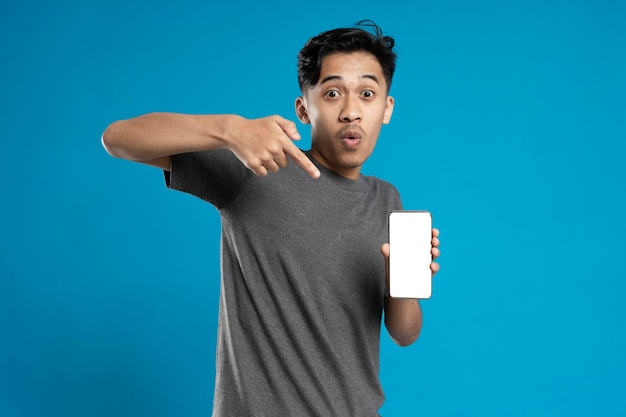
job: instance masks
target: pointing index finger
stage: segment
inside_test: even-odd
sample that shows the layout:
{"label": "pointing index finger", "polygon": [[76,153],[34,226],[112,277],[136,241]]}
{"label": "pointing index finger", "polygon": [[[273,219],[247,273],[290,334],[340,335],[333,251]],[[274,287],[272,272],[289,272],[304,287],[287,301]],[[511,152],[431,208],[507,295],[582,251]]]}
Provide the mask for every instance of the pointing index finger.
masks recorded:
{"label": "pointing index finger", "polygon": [[319,170],[307,156],[298,148],[294,144],[290,144],[293,145],[284,150],[294,161],[298,165],[307,172],[309,176],[315,179],[319,178],[321,174]]}

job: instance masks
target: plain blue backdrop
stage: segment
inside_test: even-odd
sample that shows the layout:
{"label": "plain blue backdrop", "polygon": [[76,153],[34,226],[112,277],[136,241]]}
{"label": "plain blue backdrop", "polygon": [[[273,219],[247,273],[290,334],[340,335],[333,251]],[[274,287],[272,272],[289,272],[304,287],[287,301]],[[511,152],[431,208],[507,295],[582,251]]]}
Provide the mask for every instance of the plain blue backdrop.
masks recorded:
{"label": "plain blue backdrop", "polygon": [[[81,0],[50,2],[28,0],[0,5],[0,128],[3,175],[0,226],[0,417],[210,416],[213,392],[219,268],[219,217],[212,207],[193,197],[165,189],[160,170],[109,157],[100,145],[100,134],[111,121],[153,111],[197,113],[237,113],[252,118],[277,113],[294,120],[293,102],[297,94],[296,53],[312,34],[367,18],[374,20],[397,41],[398,67],[392,90],[396,105],[391,124],[383,128],[379,144],[363,172],[395,183],[407,208],[431,210],[441,234],[441,272],[436,276],[433,298],[423,302],[424,324],[421,340],[407,349],[395,346],[385,332],[382,336],[381,377],[387,395],[384,416],[626,416],[625,208],[626,106],[626,4],[618,1],[472,1],[250,2]],[[299,125],[307,149],[308,126]]]}

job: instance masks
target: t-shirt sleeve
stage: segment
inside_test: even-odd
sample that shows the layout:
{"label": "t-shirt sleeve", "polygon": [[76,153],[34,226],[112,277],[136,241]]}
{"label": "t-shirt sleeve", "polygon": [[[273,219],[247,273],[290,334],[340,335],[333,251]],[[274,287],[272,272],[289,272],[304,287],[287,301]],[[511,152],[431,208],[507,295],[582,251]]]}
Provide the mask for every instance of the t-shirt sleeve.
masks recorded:
{"label": "t-shirt sleeve", "polygon": [[400,194],[398,190],[393,186],[391,186],[392,188],[391,196],[392,208],[391,210],[403,210],[403,205],[402,203]]}
{"label": "t-shirt sleeve", "polygon": [[389,183],[382,181],[384,192],[386,194],[387,208],[388,212],[396,210],[403,210],[403,206],[400,194],[396,187]]}
{"label": "t-shirt sleeve", "polygon": [[193,195],[206,201],[219,208],[223,207],[235,198],[245,182],[254,174],[241,163],[232,152],[225,150],[212,150],[206,151],[179,154],[171,156],[171,171],[164,171],[166,186],[171,189],[181,191]]}

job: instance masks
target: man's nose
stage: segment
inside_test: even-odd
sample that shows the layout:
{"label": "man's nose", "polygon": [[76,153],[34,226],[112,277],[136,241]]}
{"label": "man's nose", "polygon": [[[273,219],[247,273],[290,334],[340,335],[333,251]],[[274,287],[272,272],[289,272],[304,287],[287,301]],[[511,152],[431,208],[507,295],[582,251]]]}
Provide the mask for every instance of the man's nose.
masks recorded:
{"label": "man's nose", "polygon": [[340,115],[340,120],[346,122],[353,122],[361,119],[361,113],[358,98],[352,96],[348,96],[344,101],[344,105],[342,111]]}

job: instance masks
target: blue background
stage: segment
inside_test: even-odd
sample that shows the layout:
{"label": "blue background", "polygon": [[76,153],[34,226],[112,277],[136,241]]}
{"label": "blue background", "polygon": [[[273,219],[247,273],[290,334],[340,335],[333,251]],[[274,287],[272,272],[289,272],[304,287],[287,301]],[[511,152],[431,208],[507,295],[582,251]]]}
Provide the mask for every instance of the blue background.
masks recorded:
{"label": "blue background", "polygon": [[[626,414],[626,336],[624,236],[626,129],[626,4],[618,1],[472,1],[252,2],[71,1],[39,2],[28,0],[0,5],[0,129],[3,166],[0,229],[0,417],[77,416],[197,416],[210,414],[214,373],[219,267],[219,217],[212,207],[188,195],[165,190],[160,170],[109,157],[100,145],[100,134],[111,121],[153,111],[197,113],[237,113],[251,118],[277,113],[294,120],[297,51],[311,35],[365,18],[373,19],[397,40],[398,67],[392,90],[396,106],[391,124],[384,127],[377,149],[363,171],[396,184],[408,209],[430,209],[441,232],[442,270],[436,277],[433,298],[423,302],[424,328],[418,343],[401,349],[382,334],[381,377],[388,399],[382,411],[385,416],[621,416]],[[303,149],[308,147],[308,128],[300,125]]]}

